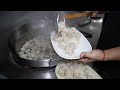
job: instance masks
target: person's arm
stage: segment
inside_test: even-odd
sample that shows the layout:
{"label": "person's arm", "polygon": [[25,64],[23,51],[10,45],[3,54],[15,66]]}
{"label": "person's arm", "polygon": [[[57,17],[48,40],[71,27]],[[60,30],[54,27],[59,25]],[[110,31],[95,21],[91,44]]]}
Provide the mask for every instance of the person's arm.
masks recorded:
{"label": "person's arm", "polygon": [[89,53],[83,52],[85,53],[81,53],[80,57],[81,55],[81,57],[80,61],[85,62],[98,61],[102,61],[115,60],[120,60],[120,46],[118,47],[117,47],[105,50],[104,51],[99,49],[94,50]]}
{"label": "person's arm", "polygon": [[120,60],[120,46],[118,47],[113,48],[106,50],[104,50],[105,54],[105,61],[108,60]]}

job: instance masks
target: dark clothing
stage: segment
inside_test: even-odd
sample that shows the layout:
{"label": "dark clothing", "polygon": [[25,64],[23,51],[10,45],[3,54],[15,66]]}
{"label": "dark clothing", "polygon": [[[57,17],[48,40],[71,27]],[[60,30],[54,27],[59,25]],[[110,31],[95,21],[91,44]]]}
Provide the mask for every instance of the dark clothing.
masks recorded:
{"label": "dark clothing", "polygon": [[[105,15],[105,17],[103,21],[103,28],[101,33],[100,38],[98,42],[97,48],[100,49],[104,50],[107,49],[115,47],[120,46],[120,12],[116,12],[117,11],[113,12],[109,12],[111,13]],[[98,69],[98,73],[104,78],[120,78],[120,61],[109,61],[105,62],[94,62],[94,66]]]}
{"label": "dark clothing", "polygon": [[120,12],[113,12],[106,14],[104,20],[103,27],[99,41],[98,46],[96,46],[100,49],[107,49],[115,47],[120,46]]}

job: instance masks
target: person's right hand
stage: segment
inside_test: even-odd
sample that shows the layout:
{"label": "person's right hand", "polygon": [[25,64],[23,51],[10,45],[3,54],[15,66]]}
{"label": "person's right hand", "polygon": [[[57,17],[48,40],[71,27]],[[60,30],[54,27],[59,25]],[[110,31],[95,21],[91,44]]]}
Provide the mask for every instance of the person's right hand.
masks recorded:
{"label": "person's right hand", "polygon": [[104,52],[102,50],[98,49],[91,51],[90,53],[86,52],[81,53],[80,57],[81,57],[80,61],[86,63],[96,61],[103,61],[104,56]]}

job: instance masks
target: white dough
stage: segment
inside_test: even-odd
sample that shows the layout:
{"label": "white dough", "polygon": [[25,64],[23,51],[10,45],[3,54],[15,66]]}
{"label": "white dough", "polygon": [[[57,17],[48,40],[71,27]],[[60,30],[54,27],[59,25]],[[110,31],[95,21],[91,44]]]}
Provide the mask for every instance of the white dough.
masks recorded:
{"label": "white dough", "polygon": [[44,40],[38,37],[37,37],[35,38],[34,38],[30,40],[26,41],[26,42],[21,48],[20,52],[18,52],[19,56],[22,58],[30,60],[36,60],[40,58],[52,58],[56,56],[56,54],[51,44],[51,42],[47,42]]}
{"label": "white dough", "polygon": [[58,25],[58,31],[59,35],[57,36],[58,37],[53,40],[57,43],[58,43],[60,48],[66,50],[64,51],[70,55],[71,55],[75,52],[74,51],[80,43],[80,35],[78,29],[77,31],[75,27],[73,27],[69,28],[65,26],[64,22],[60,22]]}
{"label": "white dough", "polygon": [[103,79],[99,76],[101,75],[99,75],[89,66],[85,64],[75,61],[69,61],[67,62],[62,62],[57,65],[55,69],[55,73],[58,79]]}

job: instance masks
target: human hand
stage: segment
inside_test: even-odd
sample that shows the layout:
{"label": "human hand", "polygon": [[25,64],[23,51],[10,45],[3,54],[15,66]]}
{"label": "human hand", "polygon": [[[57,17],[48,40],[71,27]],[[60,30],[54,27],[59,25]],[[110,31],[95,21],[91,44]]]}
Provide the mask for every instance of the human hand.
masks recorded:
{"label": "human hand", "polygon": [[102,14],[107,13],[104,11],[91,11],[92,15],[91,13],[91,17],[101,17]]}
{"label": "human hand", "polygon": [[96,61],[103,61],[104,57],[104,52],[102,50],[98,49],[94,50],[90,51],[92,52],[85,52],[81,53],[80,57],[81,57],[80,61],[86,63]]}
{"label": "human hand", "polygon": [[100,11],[94,11],[92,15],[92,17],[96,17],[99,12]]}

